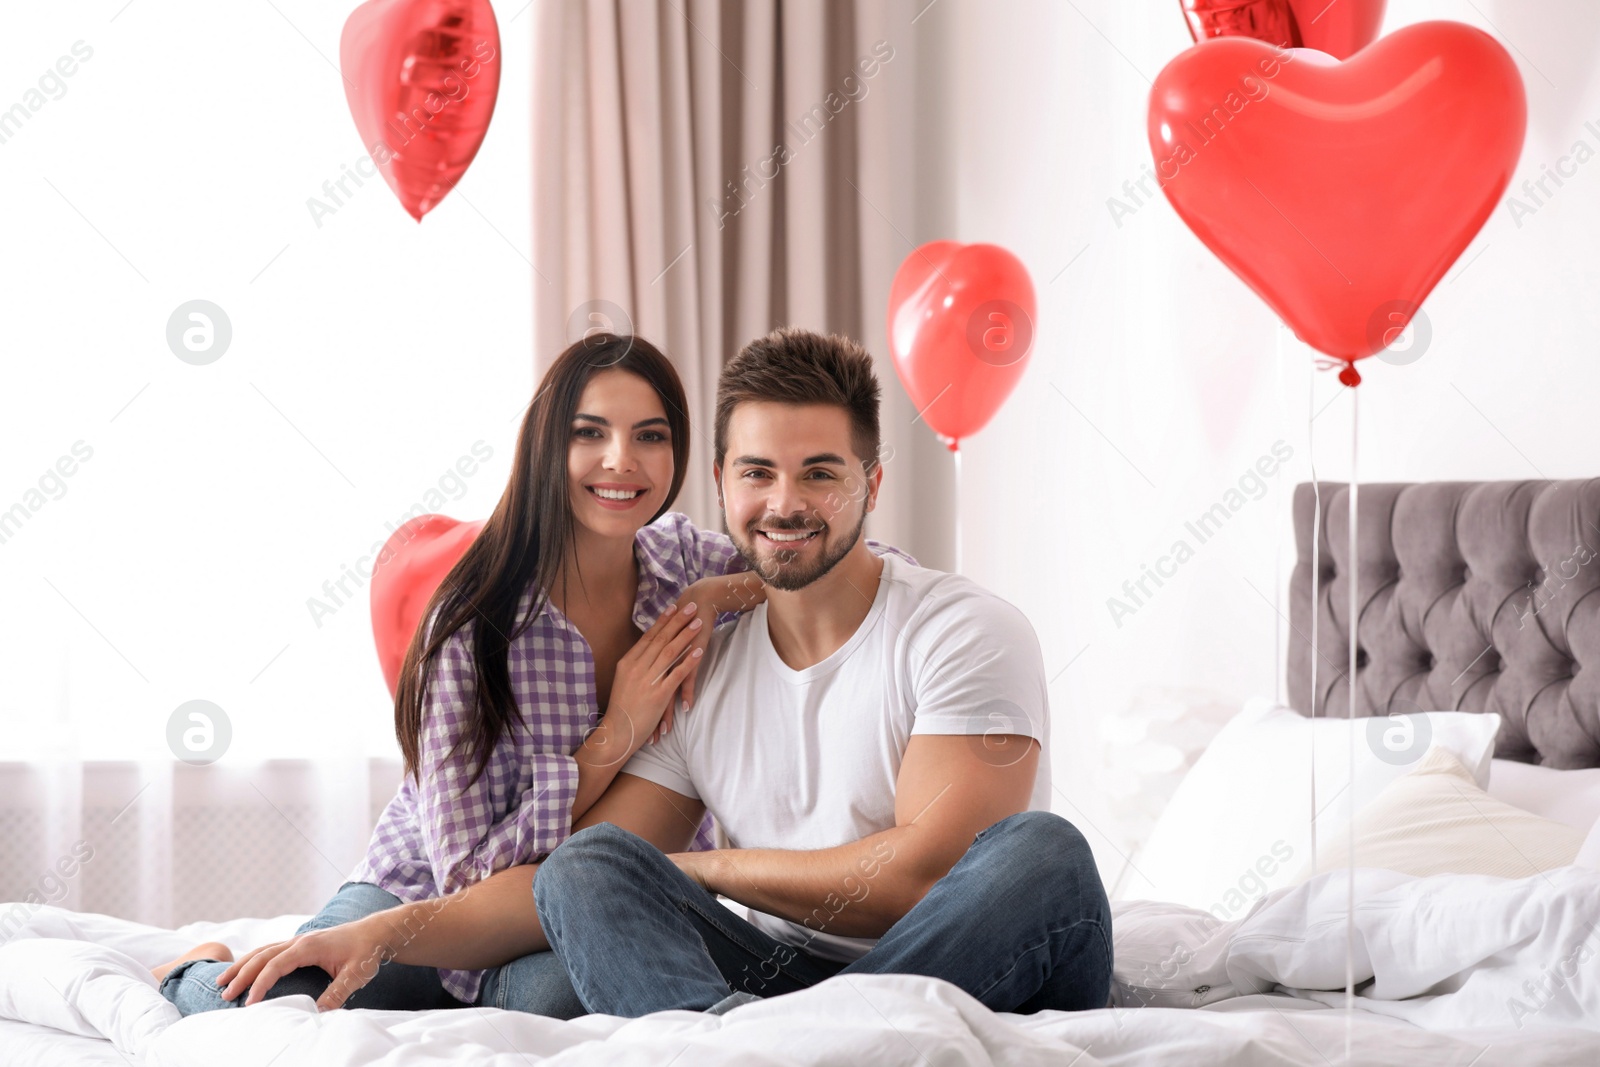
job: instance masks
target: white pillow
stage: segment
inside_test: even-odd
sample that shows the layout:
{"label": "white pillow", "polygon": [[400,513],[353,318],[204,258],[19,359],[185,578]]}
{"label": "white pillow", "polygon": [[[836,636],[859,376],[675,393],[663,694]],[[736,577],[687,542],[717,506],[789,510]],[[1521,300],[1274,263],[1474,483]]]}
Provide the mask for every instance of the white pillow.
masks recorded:
{"label": "white pillow", "polygon": [[[1182,782],[1118,890],[1117,897],[1165,900],[1207,910],[1224,922],[1241,917],[1253,902],[1273,889],[1291,884],[1292,876],[1312,861],[1312,742],[1315,737],[1316,833],[1319,854],[1336,829],[1346,825],[1350,812],[1372,801],[1383,788],[1409,771],[1433,744],[1444,748],[1471,770],[1478,785],[1486,784],[1500,717],[1491,713],[1433,712],[1365,719],[1307,718],[1267,701],[1253,701],[1222,729]],[[1356,771],[1354,786],[1349,785],[1349,740],[1354,730]]]}
{"label": "white pillow", "polygon": [[1600,768],[1565,770],[1497,758],[1492,760],[1487,792],[1491,796],[1538,815],[1587,832],[1600,818]]}
{"label": "white pillow", "polygon": [[[1393,782],[1355,815],[1355,866],[1392,870],[1421,877],[1444,873],[1479,874],[1520,879],[1573,863],[1584,840],[1584,832],[1534,814],[1493,797],[1478,787],[1460,761],[1441,747],[1433,747],[1412,772]],[[1349,862],[1349,834],[1346,828],[1334,834],[1313,871],[1308,864],[1295,881],[1344,866]]]}

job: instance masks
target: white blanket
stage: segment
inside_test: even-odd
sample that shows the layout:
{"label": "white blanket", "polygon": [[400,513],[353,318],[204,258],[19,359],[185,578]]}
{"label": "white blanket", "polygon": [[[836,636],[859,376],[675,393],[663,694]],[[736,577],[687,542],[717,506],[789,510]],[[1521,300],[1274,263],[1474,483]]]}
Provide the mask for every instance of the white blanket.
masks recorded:
{"label": "white blanket", "polygon": [[160,996],[146,968],[205,940],[222,940],[238,951],[287,935],[303,917],[191,925],[175,932],[44,907],[0,952],[0,1017],[107,1040],[132,1061],[175,1067],[228,1064],[566,1064],[861,1064],[942,1067],[946,1064],[1183,1065],[1206,1063],[1325,1066],[1345,1062],[1347,1024],[1353,1062],[1368,1064],[1596,1064],[1600,1059],[1600,874],[1571,867],[1520,881],[1451,875],[1418,880],[1384,871],[1356,871],[1355,971],[1357,1012],[1341,1012],[1344,982],[1346,873],[1334,872],[1271,895],[1242,919],[1224,925],[1193,909],[1145,901],[1116,907],[1117,1007],[1081,1013],[995,1014],[946,982],[909,976],[836,977],[810,990],[745,1006],[723,1017],[668,1011],[633,1021],[598,1015],[567,1023],[492,1009],[422,1012],[316,1011],[309,997],[292,997],[184,1019]]}
{"label": "white blanket", "polygon": [[[1600,872],[1571,866],[1522,879],[1450,874],[1421,879],[1385,870],[1334,871],[1268,896],[1241,920],[1224,924],[1197,910],[1147,902],[1122,905],[1114,921],[1118,1004],[1195,1007],[1247,993],[1283,992],[1332,1005],[1344,1005],[1347,937],[1351,951],[1358,1007],[1434,1029],[1504,1025],[1518,1031],[1541,1026],[1571,1026],[1600,1031]],[[1355,904],[1353,930],[1347,935],[1346,912],[1353,882]]]}

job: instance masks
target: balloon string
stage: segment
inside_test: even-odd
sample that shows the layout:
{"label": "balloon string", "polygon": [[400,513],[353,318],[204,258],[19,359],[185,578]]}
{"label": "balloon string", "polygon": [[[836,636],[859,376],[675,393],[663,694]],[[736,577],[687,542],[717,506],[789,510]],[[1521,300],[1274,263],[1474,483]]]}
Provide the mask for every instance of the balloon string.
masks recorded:
{"label": "balloon string", "polygon": [[953,495],[955,507],[954,534],[954,573],[962,573],[962,558],[963,548],[961,504],[961,454],[959,448],[952,448],[953,466]]}
{"label": "balloon string", "polygon": [[[1274,580],[1275,640],[1274,657],[1275,704],[1283,707],[1286,666],[1282,651],[1284,636],[1281,575],[1282,541],[1277,524],[1281,516],[1283,474],[1281,464],[1275,475],[1273,490],[1273,524],[1270,528],[1274,552]],[[1283,382],[1283,338],[1284,328],[1280,322],[1275,332],[1275,397],[1278,414],[1278,428],[1280,436],[1284,436],[1285,422]]]}
{"label": "balloon string", "polygon": [[[1347,731],[1349,781],[1353,790],[1355,779],[1356,747],[1354,720],[1357,714],[1357,638],[1359,607],[1359,571],[1357,521],[1358,480],[1357,467],[1359,433],[1358,414],[1359,392],[1352,388],[1351,457],[1349,492],[1348,578],[1349,584],[1349,661],[1350,727]],[[1351,1062],[1354,973],[1354,937],[1353,916],[1355,892],[1355,799],[1352,795],[1347,814],[1348,855],[1346,952],[1345,1027],[1346,1063]]]}
{"label": "balloon string", "polygon": [[1319,482],[1315,460],[1314,435],[1316,374],[1309,375],[1307,447],[1314,501],[1311,562],[1311,652],[1309,712],[1313,722],[1310,732],[1310,842],[1312,866],[1316,869],[1317,857],[1317,839],[1315,819],[1317,807],[1316,772],[1316,719],[1318,694],[1317,675],[1319,658],[1320,574],[1321,499]]}

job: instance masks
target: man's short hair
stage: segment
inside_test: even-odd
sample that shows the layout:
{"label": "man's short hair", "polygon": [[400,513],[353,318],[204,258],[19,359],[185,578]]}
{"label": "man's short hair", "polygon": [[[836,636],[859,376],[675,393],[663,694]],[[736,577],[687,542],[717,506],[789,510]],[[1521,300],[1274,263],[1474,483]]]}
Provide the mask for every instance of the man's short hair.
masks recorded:
{"label": "man's short hair", "polygon": [[750,342],[723,368],[718,385],[714,443],[716,464],[722,465],[726,451],[728,427],[736,405],[747,402],[771,402],[800,405],[832,405],[844,408],[851,422],[853,447],[869,472],[877,465],[881,439],[879,416],[881,391],[870,356],[862,345],[848,337],[821,334],[800,328],[784,327]]}

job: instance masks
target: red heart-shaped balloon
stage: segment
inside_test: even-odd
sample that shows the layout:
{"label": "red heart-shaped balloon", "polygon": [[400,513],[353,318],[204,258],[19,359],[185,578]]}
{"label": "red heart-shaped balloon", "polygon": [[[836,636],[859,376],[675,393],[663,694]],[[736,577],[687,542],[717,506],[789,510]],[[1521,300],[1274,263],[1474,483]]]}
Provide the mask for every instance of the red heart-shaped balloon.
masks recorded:
{"label": "red heart-shaped balloon", "polygon": [[1526,122],[1525,90],[1513,60],[1491,36],[1465,24],[1437,21],[1412,24],[1382,38],[1343,63],[1311,50],[1284,50],[1247,38],[1223,38],[1196,45],[1166,65],[1151,89],[1148,132],[1159,180],[1170,203],[1203,243],[1268,303],[1305,343],[1335,358],[1353,361],[1382,350],[1406,323],[1495,209],[1520,156]]}
{"label": "red heart-shaped balloon", "polygon": [[482,529],[484,521],[461,522],[442,515],[427,514],[410,519],[394,531],[377,555],[370,585],[370,608],[373,633],[379,661],[391,695],[395,694],[403,658],[431,596]]}
{"label": "red heart-shaped balloon", "polygon": [[953,241],[935,241],[921,246],[905,258],[893,280],[889,300],[888,333],[897,373],[921,416],[951,448],[987,424],[1020,379],[1030,355],[1035,323],[1035,293],[1024,264],[1006,249],[990,244],[962,245]]}
{"label": "red heart-shaped balloon", "polygon": [[408,213],[419,221],[456,185],[483,142],[496,102],[500,71],[500,46],[496,20],[489,0],[367,0],[350,15],[341,35],[340,56],[348,104],[365,147]]}

